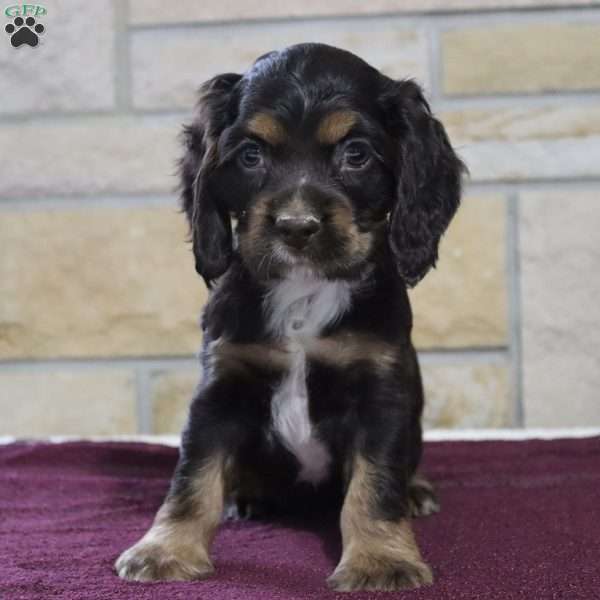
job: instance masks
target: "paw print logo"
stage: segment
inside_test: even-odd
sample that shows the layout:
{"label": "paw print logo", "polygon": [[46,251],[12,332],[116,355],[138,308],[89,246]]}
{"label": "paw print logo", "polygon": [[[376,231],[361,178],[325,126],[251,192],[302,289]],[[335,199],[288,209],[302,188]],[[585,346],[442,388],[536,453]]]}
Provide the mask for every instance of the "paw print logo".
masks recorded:
{"label": "paw print logo", "polygon": [[45,29],[41,23],[37,23],[33,17],[28,17],[24,20],[22,17],[18,16],[12,21],[14,22],[6,25],[5,30],[7,34],[11,35],[10,41],[13,47],[18,47],[24,44],[34,47],[38,45],[39,39],[38,34],[42,34]]}

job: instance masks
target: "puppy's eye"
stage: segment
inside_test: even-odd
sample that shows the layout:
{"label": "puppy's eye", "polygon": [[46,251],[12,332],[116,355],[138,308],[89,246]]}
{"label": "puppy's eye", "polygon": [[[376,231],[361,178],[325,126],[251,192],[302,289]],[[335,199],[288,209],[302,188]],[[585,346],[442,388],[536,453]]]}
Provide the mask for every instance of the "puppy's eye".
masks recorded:
{"label": "puppy's eye", "polygon": [[252,143],[244,146],[240,151],[239,156],[239,160],[243,167],[250,169],[258,168],[263,166],[264,162],[262,151],[259,145],[254,143]]}
{"label": "puppy's eye", "polygon": [[355,141],[348,144],[345,148],[343,158],[344,166],[354,169],[359,169],[367,165],[371,158],[371,151],[370,147],[366,142]]}

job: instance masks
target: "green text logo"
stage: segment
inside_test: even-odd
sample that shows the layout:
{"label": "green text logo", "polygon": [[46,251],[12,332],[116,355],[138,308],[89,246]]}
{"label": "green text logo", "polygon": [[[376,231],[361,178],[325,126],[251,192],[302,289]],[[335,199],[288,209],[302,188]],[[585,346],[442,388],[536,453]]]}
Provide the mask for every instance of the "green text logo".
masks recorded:
{"label": "green text logo", "polygon": [[47,14],[47,10],[44,6],[32,4],[25,4],[19,5],[17,4],[6,7],[4,12],[5,16],[10,17],[22,17],[31,16],[38,17]]}

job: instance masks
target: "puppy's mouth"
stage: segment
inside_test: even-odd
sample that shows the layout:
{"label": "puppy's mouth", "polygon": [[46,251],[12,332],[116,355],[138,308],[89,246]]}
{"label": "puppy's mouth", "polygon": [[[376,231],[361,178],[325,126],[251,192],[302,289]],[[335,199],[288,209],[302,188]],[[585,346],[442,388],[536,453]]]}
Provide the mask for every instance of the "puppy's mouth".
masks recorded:
{"label": "puppy's mouth", "polygon": [[298,268],[302,268],[316,275],[322,275],[322,269],[319,264],[319,261],[312,257],[310,252],[306,247],[302,248],[296,248],[277,240],[268,245],[263,254],[250,261],[250,265],[260,280],[280,279]]}
{"label": "puppy's mouth", "polygon": [[299,248],[280,242],[275,242],[273,246],[273,253],[279,263],[283,266],[287,266],[291,268],[299,266],[303,266],[316,268],[317,266],[316,261],[311,257],[310,250],[305,247]]}
{"label": "puppy's mouth", "polygon": [[290,246],[278,240],[271,240],[271,242],[265,245],[261,254],[243,259],[259,280],[266,281],[277,279],[283,279],[296,272],[300,269],[312,277],[333,280],[333,279],[350,280],[360,279],[370,264],[367,257],[360,255],[349,255],[341,250],[333,255],[321,252],[319,248],[309,246],[301,249]]}
{"label": "puppy's mouth", "polygon": [[300,268],[311,272],[314,276],[330,279],[351,279],[359,275],[370,255],[372,236],[369,231],[362,231],[354,221],[349,201],[338,199],[336,203],[325,197],[321,204],[304,202],[297,199],[282,205],[274,205],[266,201],[259,203],[239,225],[239,246],[243,260],[259,280],[264,280],[285,278],[290,272]]}

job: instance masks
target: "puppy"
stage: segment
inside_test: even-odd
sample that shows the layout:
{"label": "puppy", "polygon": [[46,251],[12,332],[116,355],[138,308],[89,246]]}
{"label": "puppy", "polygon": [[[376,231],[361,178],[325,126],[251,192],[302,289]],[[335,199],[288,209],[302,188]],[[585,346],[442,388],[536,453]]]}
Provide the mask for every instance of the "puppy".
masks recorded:
{"label": "puppy", "polygon": [[327,583],[336,590],[392,590],[430,584],[433,574],[421,556],[411,529],[410,517],[437,509],[431,486],[415,475],[421,453],[422,386],[416,354],[411,342],[412,316],[406,289],[416,284],[437,261],[438,242],[458,207],[463,167],[417,85],[411,80],[393,81],[349,52],[318,44],[302,44],[260,57],[246,74],[222,74],[204,84],[193,123],[184,129],[185,155],[181,163],[182,203],[190,224],[197,271],[212,291],[203,316],[202,383],[192,403],[171,488],[148,533],[116,561],[117,574],[126,579],[143,581],[203,579],[214,571],[208,551],[227,502],[235,502],[241,511],[252,512],[265,504],[319,506],[319,499],[340,494],[343,556]]}

